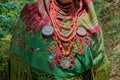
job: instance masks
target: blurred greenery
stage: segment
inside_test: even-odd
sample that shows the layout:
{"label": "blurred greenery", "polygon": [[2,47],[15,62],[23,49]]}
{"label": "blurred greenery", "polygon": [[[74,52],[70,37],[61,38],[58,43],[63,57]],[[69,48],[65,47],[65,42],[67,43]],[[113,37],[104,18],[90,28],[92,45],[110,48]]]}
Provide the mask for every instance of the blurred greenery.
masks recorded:
{"label": "blurred greenery", "polygon": [[8,64],[9,66],[8,61],[8,56],[7,54],[9,49],[11,36],[13,32],[12,30],[19,16],[20,12],[24,5],[24,4],[33,2],[36,0],[17,0],[19,1],[15,0],[17,1],[13,0],[14,1],[8,0],[0,0],[0,80],[2,79],[3,80],[7,80],[8,77],[5,76],[8,76]]}
{"label": "blurred greenery", "polygon": [[[16,22],[19,16],[21,10],[26,3],[29,3],[37,1],[35,0],[11,0],[13,1],[9,0],[0,0],[0,74],[1,72],[0,77],[0,79],[5,80],[7,80],[6,76],[8,75],[8,63],[7,58],[8,60],[7,52],[9,49],[10,42],[11,36],[13,32],[12,30],[14,25]],[[102,28],[104,36],[105,41],[106,51],[109,57],[111,56],[111,53],[116,45],[120,42],[120,1],[118,0],[94,0],[95,9],[98,17],[98,20]]]}
{"label": "blurred greenery", "polygon": [[98,17],[99,22],[102,28],[104,35],[106,50],[106,52],[110,54],[115,46],[116,46],[117,42],[118,44],[120,40],[120,26],[119,28],[120,24],[120,1],[118,0],[94,0],[95,9]]}

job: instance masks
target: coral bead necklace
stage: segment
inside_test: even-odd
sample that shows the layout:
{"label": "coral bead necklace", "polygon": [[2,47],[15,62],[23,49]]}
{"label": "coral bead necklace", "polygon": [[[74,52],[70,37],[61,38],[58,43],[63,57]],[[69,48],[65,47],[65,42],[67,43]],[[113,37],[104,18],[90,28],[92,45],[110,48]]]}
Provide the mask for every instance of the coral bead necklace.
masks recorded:
{"label": "coral bead necklace", "polygon": [[[70,54],[71,53],[71,49],[73,45],[72,46],[72,41],[76,36],[76,31],[78,28],[77,20],[77,16],[75,12],[74,5],[74,3],[72,3],[68,6],[62,6],[58,4],[55,0],[53,0],[51,4],[50,11],[50,15],[51,21],[53,25],[55,33],[54,31],[54,38],[58,43],[58,45],[61,50],[62,55],[66,56]],[[57,20],[58,22],[57,15],[57,14],[61,15],[65,18],[68,18],[69,17],[71,21],[70,25],[68,27],[64,26],[63,25],[58,23]],[[63,43],[68,43],[69,44],[66,50],[64,48]],[[66,34],[65,35],[62,31],[62,29],[67,30],[68,30],[70,31]],[[63,12],[59,12],[61,11],[58,9],[62,9],[63,10]],[[67,11],[67,13],[64,12],[64,11]]]}

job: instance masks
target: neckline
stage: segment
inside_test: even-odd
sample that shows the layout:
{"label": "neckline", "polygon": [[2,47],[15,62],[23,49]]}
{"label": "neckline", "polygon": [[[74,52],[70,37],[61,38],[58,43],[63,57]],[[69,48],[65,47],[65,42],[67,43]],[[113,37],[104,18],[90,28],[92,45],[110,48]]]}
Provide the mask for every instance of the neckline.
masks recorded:
{"label": "neckline", "polygon": [[60,0],[56,0],[57,3],[62,6],[69,6],[71,3],[70,2],[66,3],[62,3]]}

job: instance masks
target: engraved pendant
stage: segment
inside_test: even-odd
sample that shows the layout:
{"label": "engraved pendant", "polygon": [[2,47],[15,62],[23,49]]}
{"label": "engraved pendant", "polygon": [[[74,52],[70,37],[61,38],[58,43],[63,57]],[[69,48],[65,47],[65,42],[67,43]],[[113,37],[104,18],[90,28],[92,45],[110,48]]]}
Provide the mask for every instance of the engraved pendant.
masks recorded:
{"label": "engraved pendant", "polygon": [[59,66],[63,69],[68,69],[72,64],[71,65],[71,60],[67,57],[62,57],[59,62]]}
{"label": "engraved pendant", "polygon": [[54,32],[53,26],[49,25],[45,25],[42,29],[42,34],[47,37],[52,36]]}
{"label": "engraved pendant", "polygon": [[78,35],[83,37],[87,35],[87,34],[86,30],[82,27],[78,27],[77,33]]}

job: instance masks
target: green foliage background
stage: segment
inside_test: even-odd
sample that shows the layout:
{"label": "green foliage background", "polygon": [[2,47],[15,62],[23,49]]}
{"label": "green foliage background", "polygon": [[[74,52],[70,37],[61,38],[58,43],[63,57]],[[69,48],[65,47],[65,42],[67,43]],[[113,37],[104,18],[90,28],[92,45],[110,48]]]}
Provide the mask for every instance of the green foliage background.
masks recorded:
{"label": "green foliage background", "polygon": [[[13,27],[17,20],[19,16],[19,14],[24,5],[24,4],[29,3],[36,1],[37,0],[18,0],[17,2],[14,0],[15,1],[7,0],[0,0],[0,74],[1,72],[0,77],[0,79],[5,80],[7,80],[8,72],[8,58],[7,54],[9,49],[9,47],[11,36],[13,32]],[[120,1],[118,0],[94,0],[95,9],[98,17],[98,19],[103,31],[105,40],[106,51],[109,57],[111,56],[111,52],[112,52],[114,47],[119,43],[120,39]]]}

